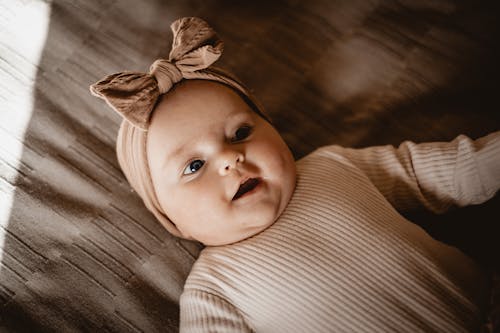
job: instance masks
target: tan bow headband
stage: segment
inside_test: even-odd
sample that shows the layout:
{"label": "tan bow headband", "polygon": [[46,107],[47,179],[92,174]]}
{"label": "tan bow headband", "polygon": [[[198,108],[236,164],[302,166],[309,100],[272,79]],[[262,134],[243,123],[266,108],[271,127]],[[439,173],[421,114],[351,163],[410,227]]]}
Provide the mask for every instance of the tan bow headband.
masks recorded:
{"label": "tan bow headband", "polygon": [[266,118],[258,104],[246,88],[236,79],[227,73],[209,66],[215,62],[221,55],[223,48],[223,43],[218,37],[213,29],[202,19],[194,17],[178,19],[170,25],[173,32],[173,43],[168,59],[158,59],[151,65],[149,73],[131,72],[123,72],[110,75],[90,86],[92,94],[105,100],[109,106],[124,118],[121,124],[117,137],[116,150],[119,164],[130,184],[143,200],[146,206],[165,227],[168,231],[177,236],[182,236],[177,228],[164,213],[157,198],[151,178],[146,151],[147,132],[152,114],[159,97],[170,90],[177,83],[184,79],[200,79],[216,81],[224,84],[236,90],[250,105],[257,113]]}

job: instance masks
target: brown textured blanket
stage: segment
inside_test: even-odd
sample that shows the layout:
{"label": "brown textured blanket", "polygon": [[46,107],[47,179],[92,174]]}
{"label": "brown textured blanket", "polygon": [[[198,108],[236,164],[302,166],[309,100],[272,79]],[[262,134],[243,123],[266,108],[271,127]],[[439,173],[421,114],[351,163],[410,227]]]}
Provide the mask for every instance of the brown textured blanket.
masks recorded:
{"label": "brown textured blanket", "polygon": [[[144,71],[156,57],[165,56],[171,42],[170,23],[180,16],[200,16],[209,22],[225,42],[225,52],[218,64],[239,76],[261,101],[298,159],[318,146],[334,143],[354,147],[384,144],[398,144],[407,139],[418,142],[449,140],[462,133],[474,138],[500,128],[497,81],[500,73],[500,25],[495,1],[387,1],[186,1],[58,1],[46,2],[13,0],[0,5],[0,202],[0,331],[47,331],[176,332],[178,325],[178,301],[185,278],[201,246],[173,238],[158,224],[126,182],[115,158],[114,144],[120,118],[88,93],[88,86],[106,74],[126,69]],[[497,221],[499,197],[483,206],[459,210],[437,218],[421,213],[412,216],[436,237],[461,247],[489,269],[499,268]],[[39,28],[31,19],[46,16],[46,39],[29,40]],[[41,44],[39,60],[34,63],[31,48],[34,42]],[[30,90],[32,105],[20,94]],[[29,110],[25,129],[20,125]],[[14,155],[16,144],[23,148]]]}

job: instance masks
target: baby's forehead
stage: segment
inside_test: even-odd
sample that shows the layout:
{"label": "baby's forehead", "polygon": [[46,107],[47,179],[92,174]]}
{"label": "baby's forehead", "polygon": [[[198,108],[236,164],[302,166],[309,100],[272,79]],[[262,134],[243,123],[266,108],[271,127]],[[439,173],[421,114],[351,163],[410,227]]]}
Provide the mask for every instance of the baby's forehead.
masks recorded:
{"label": "baby's forehead", "polygon": [[247,112],[252,112],[258,115],[266,121],[270,122],[268,116],[264,114],[257,102],[249,94],[244,88],[238,89],[234,87],[215,81],[199,79],[186,79],[175,85],[168,93],[161,96],[152,116],[154,118],[155,114],[164,109],[170,109],[172,113],[178,109],[184,110],[190,108],[198,113],[189,113],[192,120],[202,119],[202,115],[208,111],[220,111],[215,113],[210,113],[210,116],[219,117],[226,117],[225,112],[230,112],[234,110],[241,110]]}
{"label": "baby's forehead", "polygon": [[[171,93],[165,94],[153,113],[148,133],[148,146],[157,150],[161,147],[173,153],[180,152],[189,145],[206,137],[221,137],[241,123],[252,122],[258,116],[242,98],[230,88],[218,83],[198,81],[184,83]],[[207,134],[215,134],[210,136]]]}
{"label": "baby's forehead", "polygon": [[231,88],[216,82],[205,80],[186,80],[167,93],[162,96],[152,115],[150,127],[154,128],[161,124],[164,126],[170,125],[175,127],[182,126],[180,127],[201,123],[201,124],[219,122],[224,122],[232,118],[255,112],[246,100]]}

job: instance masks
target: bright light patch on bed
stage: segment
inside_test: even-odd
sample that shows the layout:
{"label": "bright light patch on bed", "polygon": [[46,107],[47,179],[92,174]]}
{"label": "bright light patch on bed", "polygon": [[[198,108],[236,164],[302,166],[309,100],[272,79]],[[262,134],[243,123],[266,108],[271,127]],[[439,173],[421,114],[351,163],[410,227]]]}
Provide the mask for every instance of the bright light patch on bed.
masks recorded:
{"label": "bright light patch on bed", "polygon": [[33,91],[38,68],[38,64],[44,47],[50,18],[50,2],[38,0],[31,1],[17,0],[0,0],[0,156],[0,262],[2,258],[2,250],[15,192],[15,180],[23,151],[23,139],[33,111]]}

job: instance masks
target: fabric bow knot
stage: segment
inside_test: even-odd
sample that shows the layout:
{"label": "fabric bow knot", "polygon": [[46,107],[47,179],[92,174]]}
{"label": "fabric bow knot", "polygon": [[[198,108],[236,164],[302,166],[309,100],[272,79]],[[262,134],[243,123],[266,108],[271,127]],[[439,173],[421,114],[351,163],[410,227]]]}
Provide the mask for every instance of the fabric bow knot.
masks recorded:
{"label": "fabric bow knot", "polygon": [[143,130],[147,130],[152,111],[160,95],[169,91],[173,85],[182,80],[196,78],[200,76],[198,72],[207,68],[221,56],[223,48],[223,43],[212,28],[202,19],[193,17],[179,19],[171,24],[173,35],[172,49],[168,59],[158,59],[151,65],[149,73],[131,72],[123,72],[112,74],[90,86],[92,94],[105,100],[110,107],[135,126]]}

